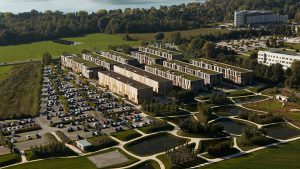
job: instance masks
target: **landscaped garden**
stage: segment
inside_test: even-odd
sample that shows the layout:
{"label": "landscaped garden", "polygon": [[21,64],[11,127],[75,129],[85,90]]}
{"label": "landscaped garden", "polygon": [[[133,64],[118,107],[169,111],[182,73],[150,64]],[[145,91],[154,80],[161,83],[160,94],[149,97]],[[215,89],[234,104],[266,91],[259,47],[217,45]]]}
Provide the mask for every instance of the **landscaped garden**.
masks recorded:
{"label": "landscaped garden", "polygon": [[274,138],[284,140],[296,137],[296,136],[300,136],[300,130],[297,129],[289,125],[285,124],[280,124],[276,125],[271,125],[263,128],[266,130],[266,134]]}
{"label": "landscaped garden", "polygon": [[118,139],[122,141],[128,141],[138,137],[142,136],[141,134],[134,130],[127,130],[123,131],[117,132],[111,134],[112,136],[117,138]]}
{"label": "landscaped garden", "polygon": [[224,118],[225,119],[220,119],[214,122],[216,124],[218,124],[224,127],[224,131],[225,131],[231,134],[238,135],[242,134],[243,129],[247,128],[245,127],[253,126],[252,124],[243,122],[236,120],[235,120]]}
{"label": "landscaped garden", "polygon": [[269,97],[258,95],[254,95],[256,96],[249,96],[234,98],[233,99],[236,103],[241,104],[247,103],[250,102],[255,102],[266,99]]}
{"label": "landscaped garden", "polygon": [[125,148],[129,151],[135,154],[142,156],[152,155],[157,153],[162,152],[175,146],[186,142],[189,140],[181,138],[180,138],[167,133],[158,133],[160,134],[155,134],[148,136],[142,138],[129,143],[125,145]]}

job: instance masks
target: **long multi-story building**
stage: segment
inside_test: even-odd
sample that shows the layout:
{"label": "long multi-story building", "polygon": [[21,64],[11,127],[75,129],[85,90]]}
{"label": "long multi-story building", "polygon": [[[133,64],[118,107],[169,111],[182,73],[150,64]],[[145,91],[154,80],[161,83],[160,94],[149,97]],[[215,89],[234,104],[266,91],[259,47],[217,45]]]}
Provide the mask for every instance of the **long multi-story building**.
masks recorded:
{"label": "long multi-story building", "polygon": [[166,58],[162,58],[162,57],[156,55],[143,52],[139,52],[136,51],[132,52],[131,51],[131,56],[135,58],[140,62],[138,63],[150,65],[155,64],[160,64],[162,65],[164,60],[166,60]]}
{"label": "long multi-story building", "polygon": [[85,77],[88,78],[97,78],[97,73],[100,69],[101,68],[97,65],[95,63],[84,60],[82,57],[74,55],[62,55],[61,58],[61,62],[63,67],[68,68],[75,72],[80,73]]}
{"label": "long multi-story building", "polygon": [[112,60],[102,56],[98,54],[92,53],[86,53],[82,54],[83,59],[88,60],[86,61],[90,61],[106,69],[107,70],[113,70],[113,65],[118,64],[118,62]]}
{"label": "long multi-story building", "polygon": [[99,81],[99,85],[103,86],[115,93],[124,97],[133,102],[137,104],[141,104],[145,101],[152,101],[153,95],[152,87],[146,85],[140,82],[134,80],[128,77],[124,76],[112,71],[100,71],[102,72],[98,72]]}
{"label": "long multi-story building", "polygon": [[161,65],[156,64],[154,65],[146,65],[145,68],[146,71],[159,76],[163,77],[172,81],[174,86],[177,86],[187,90],[191,90],[197,92],[203,89],[204,83],[203,79],[201,79],[195,76],[184,73],[165,67]]}
{"label": "long multi-story building", "polygon": [[248,10],[245,10],[241,11],[235,11],[234,16],[234,26],[237,27],[243,27],[247,26],[264,24],[277,23],[284,23],[288,21],[288,16],[286,15],[282,15],[276,14],[270,11],[264,11]]}
{"label": "long multi-story building", "polygon": [[182,60],[183,56],[183,54],[172,50],[170,50],[163,48],[150,45],[146,46],[139,46],[139,51],[142,52],[158,56],[164,58],[166,58],[168,60]]}
{"label": "long multi-story building", "polygon": [[101,51],[96,52],[96,53],[101,55],[107,58],[123,64],[127,64],[135,66],[139,64],[138,60],[130,55],[123,53],[111,50],[107,52]]}
{"label": "long multi-story building", "polygon": [[136,68],[136,67],[124,64],[114,65],[114,72],[118,73],[125,76],[133,79],[144,84],[152,87],[154,92],[161,94],[166,94],[166,92],[172,88],[172,81],[157,75],[153,74],[150,73],[142,69]]}
{"label": "long multi-story building", "polygon": [[220,72],[218,73],[223,73],[225,79],[234,83],[241,85],[251,85],[253,82],[253,71],[235,66],[214,61],[207,59],[202,58],[198,58],[196,59],[191,59],[190,62],[192,64],[199,67],[213,71]]}
{"label": "long multi-story building", "polygon": [[165,61],[163,62],[163,66],[188,74],[193,75],[200,78],[204,80],[205,85],[209,85],[214,86],[222,83],[223,75],[224,74],[214,71],[213,71],[199,67],[193,65],[185,62],[174,60],[170,61]]}
{"label": "long multi-story building", "polygon": [[281,64],[284,70],[285,69],[290,68],[292,63],[295,61],[300,61],[300,54],[296,53],[297,52],[278,50],[280,49],[270,49],[267,51],[259,51],[258,54],[258,63],[260,63],[269,66],[273,64]]}

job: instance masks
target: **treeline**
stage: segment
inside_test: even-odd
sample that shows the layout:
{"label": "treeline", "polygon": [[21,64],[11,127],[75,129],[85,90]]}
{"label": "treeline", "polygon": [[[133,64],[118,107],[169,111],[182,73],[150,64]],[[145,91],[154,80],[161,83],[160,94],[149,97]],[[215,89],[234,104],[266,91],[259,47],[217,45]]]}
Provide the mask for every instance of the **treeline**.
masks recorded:
{"label": "treeline", "polygon": [[0,13],[0,45],[23,43],[42,40],[56,39],[62,37],[91,33],[101,32],[114,34],[119,33],[143,33],[150,32],[169,31],[207,27],[211,22],[233,19],[233,14],[236,9],[269,9],[282,14],[288,14],[291,19],[300,20],[299,4],[298,0],[214,0],[209,0],[204,3],[193,3],[169,6],[163,6],[158,9],[153,8],[147,9],[104,10],[100,10],[94,13],[89,13],[82,11],[71,13],[63,13],[59,11],[52,12],[52,11],[39,12],[34,10],[17,14],[7,13]]}

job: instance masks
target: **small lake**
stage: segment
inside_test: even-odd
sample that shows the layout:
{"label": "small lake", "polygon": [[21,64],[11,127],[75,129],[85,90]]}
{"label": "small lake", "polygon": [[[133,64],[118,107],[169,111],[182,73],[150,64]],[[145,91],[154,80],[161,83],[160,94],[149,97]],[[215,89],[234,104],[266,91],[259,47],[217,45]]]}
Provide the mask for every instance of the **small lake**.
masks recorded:
{"label": "small lake", "polygon": [[181,138],[177,137],[167,133],[162,133],[160,134],[152,135],[135,141],[130,143],[127,145],[125,145],[126,149],[138,155],[143,156],[147,155],[151,155],[162,152],[168,149],[170,149],[177,145],[185,143],[188,140]]}
{"label": "small lake", "polygon": [[109,10],[114,9],[139,8],[149,8],[154,7],[158,8],[162,6],[178,5],[183,3],[198,2],[202,2],[205,0],[171,0],[173,1],[167,0],[0,0],[0,12],[11,12],[15,13],[26,12],[30,11],[33,9],[40,11],[50,10],[54,11],[58,10],[64,12],[74,12],[82,10],[89,12],[94,12],[100,9],[105,9]]}
{"label": "small lake", "polygon": [[271,137],[283,140],[289,139],[298,136],[300,136],[300,130],[296,129],[289,125],[271,125],[271,126],[264,127],[265,131],[266,130],[268,136],[272,136]]}
{"label": "small lake", "polygon": [[[224,132],[225,131],[231,134],[237,135],[241,135],[243,131],[243,129],[244,129],[250,126],[245,123],[240,122],[236,120],[228,119],[220,119],[213,123],[221,124],[224,128]],[[253,126],[252,124],[251,126]]]}

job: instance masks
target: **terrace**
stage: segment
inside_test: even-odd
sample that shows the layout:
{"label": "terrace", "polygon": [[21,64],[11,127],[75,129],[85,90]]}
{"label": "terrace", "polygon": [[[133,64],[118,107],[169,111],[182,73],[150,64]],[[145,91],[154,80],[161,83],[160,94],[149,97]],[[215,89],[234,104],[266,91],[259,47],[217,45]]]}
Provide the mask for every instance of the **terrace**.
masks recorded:
{"label": "terrace", "polygon": [[86,60],[85,60],[81,57],[75,57],[71,59],[75,60],[73,61],[83,64],[83,65],[91,68],[95,67],[97,67],[99,66],[94,63]]}
{"label": "terrace", "polygon": [[174,51],[166,49],[153,46],[149,45],[150,46],[146,46],[150,49],[155,50],[162,52],[163,52],[174,55],[181,55],[183,54],[175,51]]}
{"label": "terrace", "polygon": [[148,57],[150,57],[154,59],[161,59],[163,58],[156,55],[151,54],[139,51],[140,52],[136,52],[142,55],[144,55]]}
{"label": "terrace", "polygon": [[198,70],[207,74],[213,75],[217,74],[221,74],[215,71],[213,71],[206,69],[195,66],[191,64],[180,61],[174,60],[170,60],[172,61],[164,61],[166,62],[175,64],[181,66],[189,68],[194,70]]}
{"label": "terrace", "polygon": [[95,58],[97,58],[105,62],[112,64],[116,64],[117,62],[114,61],[105,57],[101,56],[100,54],[94,53],[87,53],[90,55]]}
{"label": "terrace", "polygon": [[107,53],[109,53],[113,55],[119,56],[127,60],[130,60],[134,59],[134,58],[127,54],[115,51],[111,50]]}

